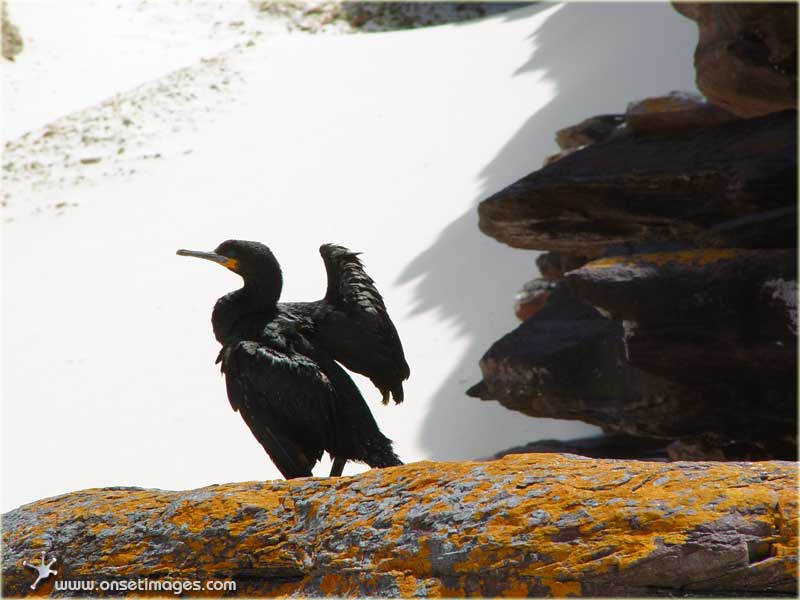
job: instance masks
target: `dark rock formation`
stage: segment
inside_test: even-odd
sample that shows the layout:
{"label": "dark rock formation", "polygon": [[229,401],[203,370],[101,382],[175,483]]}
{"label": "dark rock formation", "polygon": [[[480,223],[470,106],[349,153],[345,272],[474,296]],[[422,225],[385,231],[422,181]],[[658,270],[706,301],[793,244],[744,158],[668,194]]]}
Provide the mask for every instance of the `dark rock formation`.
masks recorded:
{"label": "dark rock formation", "polygon": [[674,9],[698,23],[699,39],[694,58],[697,86],[710,101],[741,117],[752,117],[797,107],[797,3],[695,3],[673,2]]}
{"label": "dark rock formation", "polygon": [[[3,515],[3,597],[50,594],[78,597],[120,594],[102,590],[70,592],[55,589],[67,580],[117,583],[146,578],[150,584],[179,581],[236,583],[226,596],[358,597],[571,596],[676,596],[795,595],[797,591],[797,466],[789,463],[666,463],[585,459],[555,454],[527,454],[490,462],[454,463],[420,463],[372,471],[353,477],[228,484],[180,492],[131,488],[89,489],[29,504]],[[38,560],[43,551],[59,572],[40,582],[34,593],[29,587],[37,575],[22,562]],[[202,589],[185,591],[184,596],[221,595]],[[173,596],[173,589],[167,588],[156,596]]]}
{"label": "dark rock formation", "polygon": [[556,132],[555,139],[562,151],[545,158],[544,167],[590,145],[632,133],[638,135],[670,134],[683,129],[687,129],[713,126],[737,119],[734,115],[708,102],[700,96],[685,92],[674,91],[667,95],[648,98],[630,103],[624,114],[601,115],[589,118],[575,125],[564,128]]}
{"label": "dark rock formation", "polygon": [[[627,355],[626,322],[606,318],[595,308],[577,300],[562,284],[552,295],[544,308],[494,344],[479,362],[484,380],[467,391],[468,395],[486,400],[497,400],[506,407],[532,416],[579,420],[600,426],[607,432],[668,439],[702,440],[705,446],[719,450],[727,459],[739,459],[742,455],[763,457],[778,456],[788,459],[795,458],[796,413],[792,392],[786,390],[785,370],[773,371],[768,404],[757,382],[743,387],[742,381],[749,382],[747,373],[735,379],[707,379],[702,386],[690,377],[670,377],[674,372],[660,373],[629,362]],[[681,360],[680,366],[685,367],[698,352],[702,353],[702,345],[698,351]],[[750,373],[760,383],[763,378]]]}
{"label": "dark rock formation", "polygon": [[693,407],[700,404],[699,394],[693,396],[685,387],[627,364],[624,358],[623,327],[621,322],[607,319],[598,310],[577,300],[562,284],[551,296],[545,308],[492,345],[480,362],[483,381],[467,391],[468,395],[486,400],[497,400],[507,407],[532,416],[582,420],[602,427],[609,432],[622,432],[635,435],[653,435],[666,437],[686,432],[687,427],[695,428],[694,414],[680,415],[680,409],[684,402],[693,414]]}
{"label": "dark rock formation", "polygon": [[701,250],[647,254],[597,260],[567,274],[565,279],[579,297],[625,325],[625,354],[627,362],[655,373],[688,383],[709,382],[737,389],[750,383],[760,389],[759,402],[773,397],[781,403],[781,414],[795,404],[793,394],[796,385],[797,339],[797,275],[796,252],[787,250]]}
{"label": "dark rock formation", "polygon": [[[653,437],[652,443],[670,459],[756,460],[797,457],[797,220],[796,5],[678,3],[676,9],[699,23],[701,35],[696,54],[697,82],[710,101],[694,94],[675,92],[630,103],[625,113],[592,117],[556,133],[561,152],[547,159],[544,166],[479,204],[481,231],[513,247],[550,251],[536,259],[542,278],[528,283],[516,299],[515,311],[526,322],[494,344],[480,361],[484,380],[467,392],[532,416],[580,420],[601,426],[606,433]],[[596,454],[618,451],[608,436],[595,442],[533,443],[530,448],[575,448]]]}
{"label": "dark rock formation", "polygon": [[797,118],[794,110],[759,118],[734,121],[717,126],[681,130],[671,135],[645,136],[626,135],[590,145],[527,176],[483,201],[479,206],[480,228],[484,233],[514,247],[558,251],[597,257],[611,244],[689,238],[694,238],[715,224],[751,214],[784,207],[794,202],[797,194]]}

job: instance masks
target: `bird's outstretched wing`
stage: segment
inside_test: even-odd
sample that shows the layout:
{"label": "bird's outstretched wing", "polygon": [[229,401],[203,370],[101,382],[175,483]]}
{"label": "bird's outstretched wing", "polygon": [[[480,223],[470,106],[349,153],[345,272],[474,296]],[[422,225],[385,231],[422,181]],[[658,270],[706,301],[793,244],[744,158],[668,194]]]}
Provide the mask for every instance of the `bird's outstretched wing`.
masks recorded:
{"label": "bird's outstretched wing", "polygon": [[333,357],[349,369],[369,377],[382,393],[384,403],[388,402],[390,392],[396,403],[403,402],[402,381],[409,377],[410,372],[397,331],[388,314],[383,299],[355,253],[342,246],[324,243],[319,250],[326,268],[328,283],[324,303],[329,308],[316,320],[319,338],[326,349]]}
{"label": "bird's outstretched wing", "polygon": [[238,410],[251,431],[286,479],[312,475],[312,467],[325,450],[332,450],[335,445],[335,391],[327,376],[313,360],[296,352],[281,338],[275,336],[253,341],[241,341],[223,349],[220,356],[230,402],[234,410]]}

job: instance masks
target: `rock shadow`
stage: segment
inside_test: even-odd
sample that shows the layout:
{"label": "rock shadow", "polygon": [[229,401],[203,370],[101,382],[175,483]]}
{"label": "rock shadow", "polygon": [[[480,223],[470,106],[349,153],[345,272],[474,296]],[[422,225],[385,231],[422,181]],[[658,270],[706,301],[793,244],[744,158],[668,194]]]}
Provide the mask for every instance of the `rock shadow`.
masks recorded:
{"label": "rock shadow", "polygon": [[[435,310],[469,339],[468,350],[435,394],[418,440],[433,459],[458,460],[489,454],[509,446],[542,438],[563,438],[587,436],[599,430],[579,422],[532,418],[507,410],[494,402],[484,403],[466,396],[463,391],[481,379],[478,361],[491,344],[518,324],[512,310],[513,295],[525,281],[539,274],[534,262],[538,253],[512,249],[485,236],[478,230],[476,206],[480,201],[541,166],[544,158],[558,150],[554,140],[555,131],[592,115],[623,111],[629,101],[678,89],[694,90],[692,56],[696,38],[695,26],[667,5],[578,3],[558,6],[531,37],[532,56],[512,74],[517,77],[534,72],[556,90],[553,99],[529,118],[480,173],[481,192],[468,210],[444,229],[434,243],[415,257],[399,276],[398,283],[416,283],[414,314]],[[505,21],[517,20],[555,9],[551,4],[538,4],[506,14]]]}

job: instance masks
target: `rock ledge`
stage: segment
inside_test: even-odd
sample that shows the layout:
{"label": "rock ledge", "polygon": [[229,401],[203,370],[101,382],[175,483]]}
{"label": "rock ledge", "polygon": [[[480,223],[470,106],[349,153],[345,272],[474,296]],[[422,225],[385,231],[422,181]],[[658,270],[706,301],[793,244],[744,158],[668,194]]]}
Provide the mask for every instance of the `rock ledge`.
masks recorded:
{"label": "rock ledge", "polygon": [[30,595],[31,571],[21,564],[43,552],[58,557],[58,575],[41,583],[35,593],[52,593],[54,579],[209,578],[237,581],[237,595],[512,596],[619,595],[796,594],[797,568],[797,465],[793,463],[661,463],[587,459],[569,455],[527,453],[491,462],[438,463],[424,462],[370,472],[350,478],[234,483],[181,492],[128,488],[89,489],[29,504],[3,515],[3,593],[6,597]]}

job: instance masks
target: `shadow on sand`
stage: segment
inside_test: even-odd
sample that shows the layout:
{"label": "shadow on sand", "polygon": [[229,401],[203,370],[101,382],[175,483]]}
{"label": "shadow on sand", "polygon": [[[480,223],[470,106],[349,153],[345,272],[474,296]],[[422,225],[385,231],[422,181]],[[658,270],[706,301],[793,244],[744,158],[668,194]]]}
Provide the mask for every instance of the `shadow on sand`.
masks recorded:
{"label": "shadow on sand", "polygon": [[[493,342],[516,326],[512,311],[513,294],[524,282],[538,275],[534,261],[537,253],[515,250],[482,235],[477,226],[477,203],[539,167],[546,156],[558,150],[553,140],[556,130],[596,114],[623,111],[629,101],[678,89],[693,89],[692,54],[696,38],[695,26],[667,5],[577,3],[560,6],[530,38],[533,51],[529,60],[515,71],[514,77],[534,72],[555,87],[555,98],[530,117],[481,172],[482,190],[470,209],[450,223],[431,246],[419,254],[399,276],[399,283],[416,282],[415,314],[435,310],[469,338],[468,349],[436,394],[418,441],[434,459],[464,459],[484,456],[520,442],[544,438],[568,438],[588,435],[599,430],[579,422],[531,418],[502,408],[497,402],[484,403],[466,396],[463,391],[480,379],[478,361]],[[525,18],[553,8],[551,4],[537,4],[506,14],[505,20]]]}

